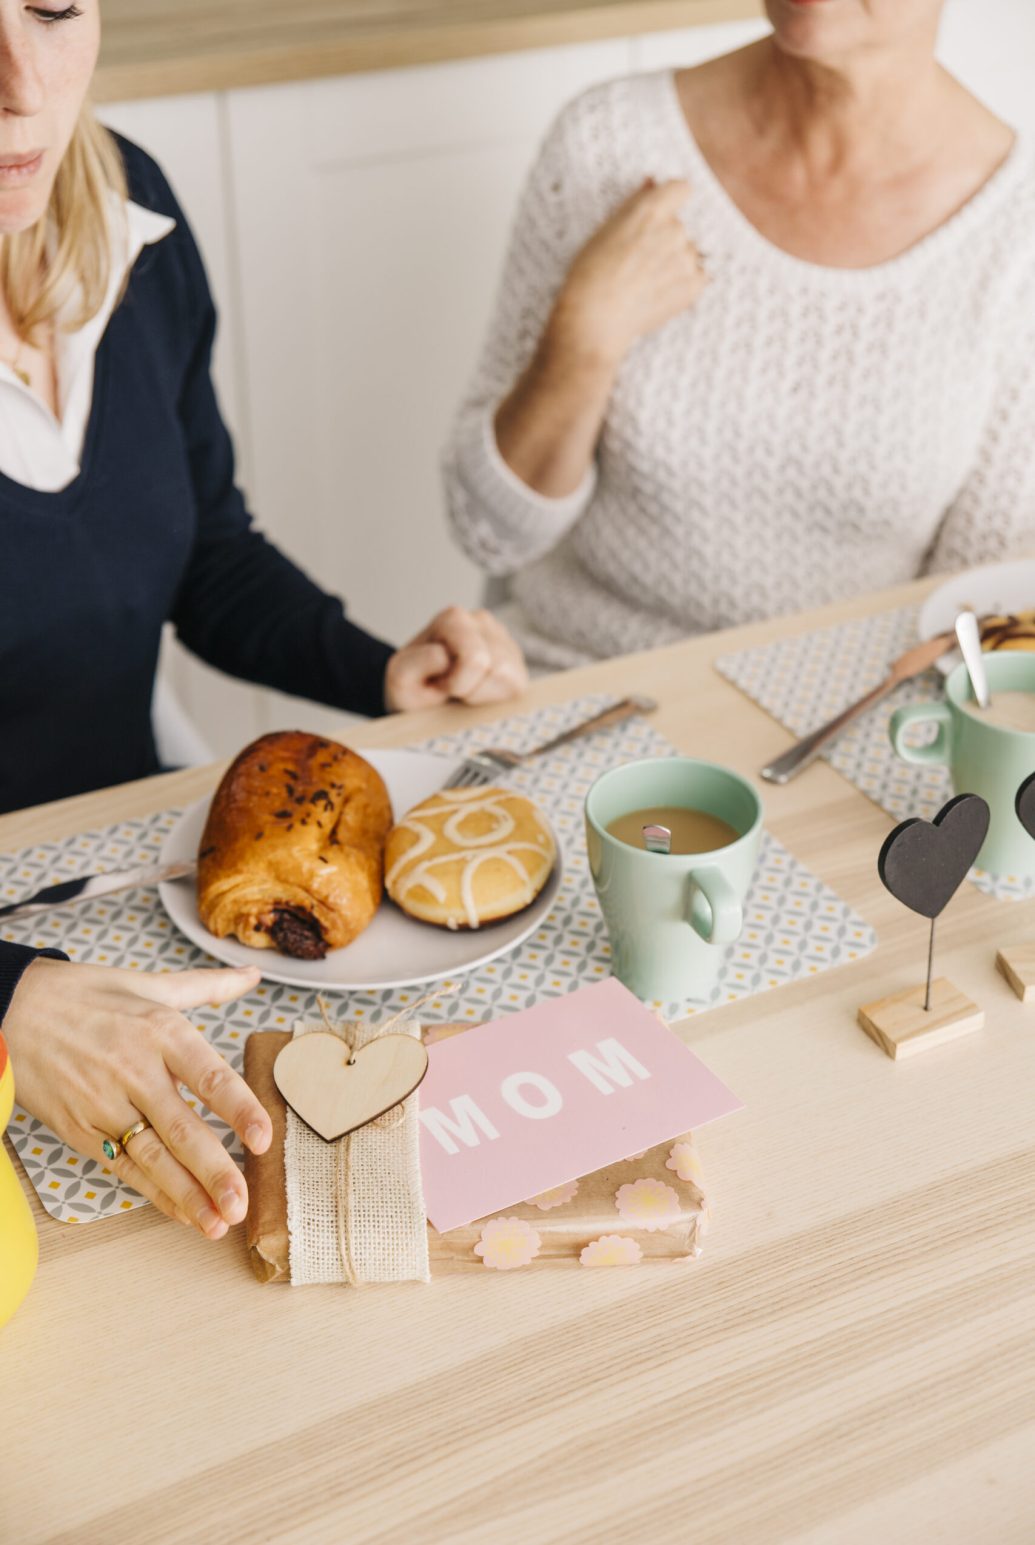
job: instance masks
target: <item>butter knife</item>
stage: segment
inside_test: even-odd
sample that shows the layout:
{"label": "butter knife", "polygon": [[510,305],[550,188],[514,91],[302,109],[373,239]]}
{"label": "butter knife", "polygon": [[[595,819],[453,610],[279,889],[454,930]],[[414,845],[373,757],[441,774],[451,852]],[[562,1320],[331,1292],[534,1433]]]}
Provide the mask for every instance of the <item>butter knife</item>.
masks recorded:
{"label": "butter knife", "polygon": [[852,721],[884,698],[903,682],[922,673],[956,644],[955,633],[949,632],[916,644],[893,662],[886,677],[861,698],[832,719],[805,737],[761,770],[761,776],[769,782],[785,784],[811,763],[830,742]]}
{"label": "butter knife", "polygon": [[196,861],[192,860],[169,864],[146,866],[109,872],[65,881],[47,886],[21,901],[0,907],[0,919],[4,920],[36,914],[60,907],[77,904],[123,890],[140,886],[153,886],[163,882],[192,876],[196,870]]}

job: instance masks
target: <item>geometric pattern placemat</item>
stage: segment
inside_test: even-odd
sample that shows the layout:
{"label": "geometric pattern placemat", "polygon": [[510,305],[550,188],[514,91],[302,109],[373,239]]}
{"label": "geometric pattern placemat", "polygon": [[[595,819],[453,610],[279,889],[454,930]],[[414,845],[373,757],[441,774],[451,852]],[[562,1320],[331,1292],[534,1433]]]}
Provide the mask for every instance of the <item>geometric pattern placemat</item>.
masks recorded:
{"label": "geometric pattern placemat", "polygon": [[[797,737],[803,736],[864,695],[887,674],[888,665],[916,641],[918,608],[912,606],[841,624],[716,659],[715,668]],[[924,674],[900,685],[889,697],[854,722],[821,754],[835,769],[897,820],[913,816],[930,819],[953,794],[948,768],[938,766],[917,766],[900,761],[891,747],[888,728],[892,713],[903,703],[940,700],[944,695],[944,677],[933,667]],[[968,877],[979,889],[999,900],[1025,900],[1035,894],[1035,880],[991,873],[975,868]]]}
{"label": "geometric pattern placemat", "polygon": [[[505,781],[534,797],[549,816],[564,851],[564,875],[555,905],[539,929],[511,954],[469,973],[428,1007],[428,1017],[490,1019],[598,980],[609,973],[609,945],[588,869],[583,831],[583,800],[593,780],[608,767],[644,756],[673,755],[673,747],[644,720],[632,719],[606,733],[557,750],[528,769],[508,772]],[[718,985],[707,999],[659,1005],[670,1019],[748,996],[864,956],[876,945],[876,934],[853,910],[770,835],[765,834],[741,938],[727,950]],[[5,926],[2,935],[21,942],[62,947],[74,960],[138,969],[168,969],[216,963],[182,937],[168,919],[154,889],[138,889]],[[143,1198],[120,1183],[108,1168],[73,1152],[35,1118],[17,1108],[9,1131],[16,1151],[49,1213],[63,1221],[87,1222],[144,1204]],[[159,847],[179,813],[170,811],[0,857],[0,901],[12,900],[56,879],[157,860]],[[226,1010],[198,1009],[190,1017],[236,1068],[241,1067],[243,1041],[253,1029],[288,1028],[297,1017],[314,1017],[313,997],[304,989],[265,984]],[[608,701],[602,694],[424,743],[421,749],[456,757],[481,745],[503,745],[519,751],[557,734]],[[375,993],[327,994],[336,1015],[380,1018],[416,1000],[420,988]],[[237,1140],[221,1121],[200,1109],[234,1156],[239,1156]]]}

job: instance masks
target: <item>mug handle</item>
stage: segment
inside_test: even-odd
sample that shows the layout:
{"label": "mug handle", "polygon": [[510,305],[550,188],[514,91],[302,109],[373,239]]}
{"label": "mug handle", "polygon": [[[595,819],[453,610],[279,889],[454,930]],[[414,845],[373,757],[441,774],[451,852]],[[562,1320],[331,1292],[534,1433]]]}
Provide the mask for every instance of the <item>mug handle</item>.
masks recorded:
{"label": "mug handle", "polygon": [[[902,706],[893,713],[889,726],[889,734],[895,754],[905,762],[918,765],[947,764],[951,759],[952,715],[947,703],[921,703]],[[930,745],[917,747],[904,744],[905,731],[911,726],[920,723],[935,723],[938,727],[937,736]]]}
{"label": "mug handle", "polygon": [[[720,869],[702,868],[691,872],[688,877],[687,918],[693,929],[705,943],[721,946],[732,943],[739,937],[743,927],[743,911],[741,902],[730,883]],[[708,908],[708,919],[702,919],[697,901],[702,896]]]}

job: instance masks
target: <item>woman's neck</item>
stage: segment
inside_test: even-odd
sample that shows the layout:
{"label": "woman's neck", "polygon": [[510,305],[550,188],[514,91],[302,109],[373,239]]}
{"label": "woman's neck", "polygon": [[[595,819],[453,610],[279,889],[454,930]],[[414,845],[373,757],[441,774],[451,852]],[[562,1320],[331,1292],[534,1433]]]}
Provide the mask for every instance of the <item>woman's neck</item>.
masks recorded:
{"label": "woman's neck", "polygon": [[924,35],[892,49],[871,51],[840,62],[820,62],[790,56],[769,39],[744,52],[741,80],[745,93],[744,106],[761,147],[782,159],[795,159],[809,180],[857,175],[861,177],[915,160],[937,144],[954,96],[961,89],[933,58],[933,40]]}

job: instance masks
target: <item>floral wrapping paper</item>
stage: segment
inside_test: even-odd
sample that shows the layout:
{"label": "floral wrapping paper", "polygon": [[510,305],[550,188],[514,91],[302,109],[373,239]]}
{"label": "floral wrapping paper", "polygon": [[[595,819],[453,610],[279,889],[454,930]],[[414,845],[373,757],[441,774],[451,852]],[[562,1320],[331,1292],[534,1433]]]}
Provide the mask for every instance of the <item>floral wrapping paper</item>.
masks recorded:
{"label": "floral wrapping paper", "polygon": [[[697,1257],[710,1220],[699,1157],[689,1133],[509,1207],[500,1214],[442,1234],[427,1226],[432,1277],[458,1270],[506,1271],[547,1264],[593,1267],[687,1260]],[[284,1153],[285,1106],[272,1078],[273,1061],[290,1036],[277,1032],[255,1032],[246,1046],[245,1077],[271,1113],[275,1140],[263,1156],[245,1156],[250,1199],[247,1227],[249,1254],[254,1273],[262,1281],[290,1281]],[[428,1027],[428,1041],[471,1028],[461,1024]]]}
{"label": "floral wrapping paper", "polygon": [[701,1182],[700,1161],[690,1133],[531,1199],[490,1218],[441,1234],[429,1227],[429,1251],[433,1275],[449,1270],[483,1267],[503,1272],[528,1266],[563,1263],[592,1267],[686,1260],[698,1257],[710,1217]]}

